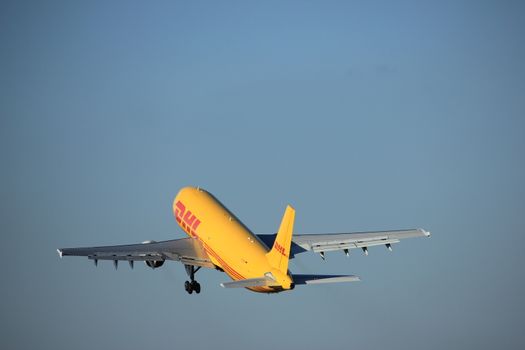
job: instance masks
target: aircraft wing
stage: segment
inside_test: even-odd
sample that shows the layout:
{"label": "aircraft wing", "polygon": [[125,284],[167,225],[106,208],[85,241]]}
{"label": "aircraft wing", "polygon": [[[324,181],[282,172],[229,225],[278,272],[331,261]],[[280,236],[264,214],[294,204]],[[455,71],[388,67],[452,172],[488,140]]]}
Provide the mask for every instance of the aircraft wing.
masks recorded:
{"label": "aircraft wing", "polygon": [[[292,238],[291,254],[290,258],[297,254],[307,251],[312,251],[323,254],[328,251],[343,250],[347,252],[351,249],[362,248],[366,253],[368,247],[380,245],[386,245],[390,250],[391,244],[398,243],[401,239],[417,237],[429,237],[431,233],[420,228],[415,229],[388,231],[360,232],[348,233],[322,234],[295,234]],[[262,234],[257,236],[269,247],[272,247],[275,239],[275,234]]]}
{"label": "aircraft wing", "polygon": [[336,234],[302,234],[294,235],[293,241],[296,245],[305,250],[311,250],[315,252],[324,252],[336,250],[340,250],[360,248],[366,248],[379,245],[386,245],[388,248],[392,244],[400,242],[401,239],[417,237],[429,237],[430,233],[422,229],[411,229],[409,230],[383,231],[371,232],[342,233]]}
{"label": "aircraft wing", "polygon": [[129,261],[131,265],[133,261],[161,261],[170,260],[179,261],[187,265],[199,266],[211,268],[215,267],[209,258],[201,243],[197,240],[189,237],[180,239],[157,242],[154,241],[136,244],[94,247],[70,248],[65,248],[57,249],[60,256],[87,256],[88,258],[96,261],[101,260],[110,260],[117,261],[122,260]]}

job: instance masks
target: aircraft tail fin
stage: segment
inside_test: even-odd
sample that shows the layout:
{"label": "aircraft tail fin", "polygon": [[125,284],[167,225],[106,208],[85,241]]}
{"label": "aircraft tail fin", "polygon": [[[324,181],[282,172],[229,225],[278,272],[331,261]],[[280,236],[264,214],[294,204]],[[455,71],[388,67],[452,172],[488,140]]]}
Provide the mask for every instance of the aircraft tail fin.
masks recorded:
{"label": "aircraft tail fin", "polygon": [[295,215],[295,209],[288,205],[283,216],[281,223],[272,248],[266,255],[267,258],[271,266],[286,274],[287,273],[290,254],[291,245]]}

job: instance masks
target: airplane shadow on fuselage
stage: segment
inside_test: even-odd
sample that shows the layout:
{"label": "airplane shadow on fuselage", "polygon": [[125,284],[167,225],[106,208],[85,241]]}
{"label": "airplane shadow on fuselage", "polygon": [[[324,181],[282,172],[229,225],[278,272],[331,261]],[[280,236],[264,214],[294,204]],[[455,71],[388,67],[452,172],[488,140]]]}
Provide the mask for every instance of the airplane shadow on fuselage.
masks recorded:
{"label": "airplane shadow on fuselage", "polygon": [[[255,238],[256,237],[270,250],[273,245],[277,234],[275,233],[273,234],[254,234]],[[210,192],[206,191],[211,197],[215,199],[218,203],[222,205],[224,209],[228,212],[231,217],[244,227],[245,230],[253,234],[253,232],[233,213],[217,198],[212,194]],[[290,259],[293,259],[295,254],[301,253],[307,250],[296,244],[292,241],[290,251]]]}

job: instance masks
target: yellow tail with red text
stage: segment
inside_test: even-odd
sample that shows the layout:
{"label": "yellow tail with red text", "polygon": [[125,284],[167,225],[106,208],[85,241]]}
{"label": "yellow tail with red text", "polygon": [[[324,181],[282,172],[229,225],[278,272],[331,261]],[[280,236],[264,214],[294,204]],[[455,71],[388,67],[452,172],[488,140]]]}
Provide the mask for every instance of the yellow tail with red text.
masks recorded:
{"label": "yellow tail with red text", "polygon": [[283,216],[281,223],[272,248],[266,255],[268,261],[272,267],[286,274],[287,274],[291,245],[295,215],[295,209],[288,205]]}

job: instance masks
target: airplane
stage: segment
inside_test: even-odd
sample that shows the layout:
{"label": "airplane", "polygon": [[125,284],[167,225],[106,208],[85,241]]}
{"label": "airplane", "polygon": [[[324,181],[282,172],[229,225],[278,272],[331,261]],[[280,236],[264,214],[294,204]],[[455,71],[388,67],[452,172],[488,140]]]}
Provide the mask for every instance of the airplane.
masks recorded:
{"label": "airplane", "polygon": [[362,249],[367,256],[369,247],[383,245],[391,252],[393,243],[397,243],[402,239],[416,237],[430,237],[430,232],[423,229],[329,234],[293,234],[295,211],[290,205],[287,206],[276,234],[255,234],[249,229],[211,193],[199,187],[185,187],[180,190],[173,202],[173,213],[178,224],[189,237],[158,242],[146,241],[138,244],[124,245],[57,249],[59,256],[86,256],[97,264],[99,260],[111,260],[117,269],[119,261],[127,261],[132,269],[135,261],[143,261],[148,266],[154,269],[161,267],[167,260],[180,261],[184,266],[189,278],[184,284],[186,292],[200,294],[201,286],[195,279],[195,274],[203,267],[217,270],[225,273],[233,280],[220,284],[225,288],[245,288],[253,292],[274,293],[293,290],[295,286],[360,281],[359,277],[352,275],[327,275],[293,274],[288,270],[289,260],[294,258],[297,254],[308,251],[318,252],[324,261],[326,252],[340,250],[348,256],[351,249]]}

